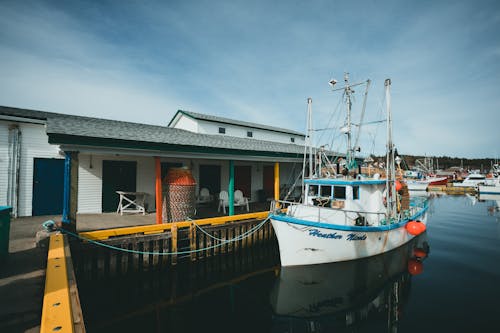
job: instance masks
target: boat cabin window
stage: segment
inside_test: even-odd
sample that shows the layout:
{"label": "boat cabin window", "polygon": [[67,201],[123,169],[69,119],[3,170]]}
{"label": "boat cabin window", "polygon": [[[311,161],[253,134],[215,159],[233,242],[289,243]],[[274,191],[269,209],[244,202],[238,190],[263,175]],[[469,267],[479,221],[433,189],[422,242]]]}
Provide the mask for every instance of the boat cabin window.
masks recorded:
{"label": "boat cabin window", "polygon": [[355,186],[351,187],[353,188],[353,200],[355,200],[359,199],[359,186]]}
{"label": "boat cabin window", "polygon": [[344,186],[334,186],[334,198],[337,199],[346,199],[346,187]]}
{"label": "boat cabin window", "polygon": [[318,185],[309,185],[308,190],[308,195],[311,196],[317,196],[318,194]]}
{"label": "boat cabin window", "polygon": [[332,193],[332,187],[330,186],[321,186],[320,191],[321,196],[324,197],[331,197]]}

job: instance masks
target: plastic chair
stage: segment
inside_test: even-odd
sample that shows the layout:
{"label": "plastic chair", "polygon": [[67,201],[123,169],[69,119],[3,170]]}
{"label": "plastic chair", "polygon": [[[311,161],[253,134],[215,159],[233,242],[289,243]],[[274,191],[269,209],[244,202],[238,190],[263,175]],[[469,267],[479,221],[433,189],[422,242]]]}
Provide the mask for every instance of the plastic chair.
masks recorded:
{"label": "plastic chair", "polygon": [[210,194],[209,190],[206,188],[201,188],[197,202],[198,203],[208,203],[212,201],[212,197]]}
{"label": "plastic chair", "polygon": [[248,198],[244,197],[242,191],[240,190],[236,190],[234,193],[234,205],[237,206],[246,206],[246,209],[248,213],[249,211],[249,202]]}
{"label": "plastic chair", "polygon": [[218,211],[219,213],[221,208],[223,209],[223,213],[226,214],[226,210],[225,207],[228,207],[229,201],[229,199],[228,192],[223,190],[219,194],[219,200]]}

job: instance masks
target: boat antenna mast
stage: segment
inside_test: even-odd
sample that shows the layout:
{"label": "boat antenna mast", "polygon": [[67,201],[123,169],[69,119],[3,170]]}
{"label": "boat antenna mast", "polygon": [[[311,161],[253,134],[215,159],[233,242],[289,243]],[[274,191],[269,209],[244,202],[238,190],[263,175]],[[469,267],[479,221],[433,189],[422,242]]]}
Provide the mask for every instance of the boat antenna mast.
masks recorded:
{"label": "boat antenna mast", "polygon": [[386,174],[387,206],[387,213],[388,219],[395,218],[397,211],[396,203],[397,204],[395,184],[395,162],[394,145],[392,139],[392,124],[391,101],[390,91],[391,81],[390,79],[386,79],[385,82],[386,101],[387,107],[387,143],[386,164],[386,168],[387,176]]}
{"label": "boat antenna mast", "polygon": [[309,171],[308,175],[311,179],[313,176],[313,165],[312,142],[313,127],[312,122],[312,98],[308,97],[307,100],[307,131],[305,139],[304,152],[303,164],[302,171],[302,194],[305,195],[306,191],[304,178],[306,177],[306,161],[308,157]]}
{"label": "boat antenna mast", "polygon": [[[355,92],[352,87],[360,85],[367,83],[369,86],[370,80],[365,81],[352,84],[349,83],[349,73],[345,71],[344,76],[344,86],[331,91],[336,91],[343,90],[346,102],[346,121],[345,125],[341,128],[341,132],[343,132],[347,137],[346,165],[347,171],[356,167],[354,156],[355,146],[353,149],[352,142],[352,131],[351,110],[352,106],[351,95]],[[333,89],[333,87],[338,81],[333,78],[329,83]]]}

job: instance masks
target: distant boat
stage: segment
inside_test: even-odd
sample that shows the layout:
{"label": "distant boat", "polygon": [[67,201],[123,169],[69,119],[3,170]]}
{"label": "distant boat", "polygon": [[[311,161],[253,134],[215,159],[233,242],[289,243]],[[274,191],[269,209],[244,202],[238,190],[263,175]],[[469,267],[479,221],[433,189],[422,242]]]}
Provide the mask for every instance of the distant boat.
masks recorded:
{"label": "distant boat", "polygon": [[500,195],[500,176],[498,176],[494,178],[486,178],[483,184],[478,185],[478,190],[479,194],[496,194]]}
{"label": "distant boat", "polygon": [[[425,197],[414,198],[412,203],[409,197],[400,196],[399,192],[401,185],[395,178],[395,148],[392,142],[392,118],[390,106],[390,79],[385,80],[387,108],[387,133],[386,178],[382,179],[379,175],[369,178],[355,174],[358,169],[354,156],[357,149],[351,143],[351,101],[352,87],[364,83],[350,84],[347,73],[344,78],[345,86],[335,90],[342,90],[347,110],[347,122],[341,129],[347,136],[347,148],[346,159],[342,174],[337,175],[332,163],[328,158],[323,165],[324,150],[320,149],[314,159],[318,165],[313,169],[312,143],[308,142],[309,154],[303,154],[309,157],[309,178],[303,177],[303,202],[274,201],[269,216],[279,243],[281,266],[291,266],[318,264],[353,260],[378,255],[402,246],[424,231],[427,218],[428,203]],[[311,128],[312,120],[311,100],[308,99],[308,135],[312,132]],[[305,158],[302,175],[305,175]],[[332,85],[337,82],[332,80]]]}
{"label": "distant boat", "polygon": [[408,190],[411,191],[426,191],[428,187],[429,184],[430,183],[424,180],[413,180],[407,179],[405,181],[408,187]]}
{"label": "distant boat", "polygon": [[413,180],[409,179],[405,181],[410,191],[426,191],[429,185],[435,186],[440,185],[446,185],[448,181],[448,177],[427,177],[423,179]]}
{"label": "distant boat", "polygon": [[448,177],[444,176],[445,177],[440,177],[434,176],[432,177],[428,177],[427,176],[426,181],[428,181],[430,186],[436,186],[447,185],[448,181]]}
{"label": "distant boat", "polygon": [[460,182],[453,183],[454,188],[455,187],[475,187],[479,185],[484,183],[486,179],[485,175],[478,173],[475,172],[470,174],[460,183]]}

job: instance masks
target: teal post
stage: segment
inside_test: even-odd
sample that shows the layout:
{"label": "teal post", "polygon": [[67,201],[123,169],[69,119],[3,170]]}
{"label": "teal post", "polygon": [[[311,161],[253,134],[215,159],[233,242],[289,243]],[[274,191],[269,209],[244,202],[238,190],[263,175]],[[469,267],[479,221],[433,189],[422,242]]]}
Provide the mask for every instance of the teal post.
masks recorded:
{"label": "teal post", "polygon": [[77,209],[78,187],[78,171],[79,163],[78,152],[68,151],[65,154],[64,181],[62,227],[67,230],[76,231],[76,217]]}
{"label": "teal post", "polygon": [[228,197],[229,203],[229,216],[235,215],[234,214],[234,161],[230,160],[229,163],[229,180],[228,193],[229,199]]}

